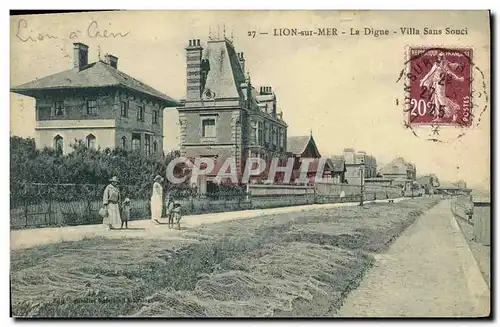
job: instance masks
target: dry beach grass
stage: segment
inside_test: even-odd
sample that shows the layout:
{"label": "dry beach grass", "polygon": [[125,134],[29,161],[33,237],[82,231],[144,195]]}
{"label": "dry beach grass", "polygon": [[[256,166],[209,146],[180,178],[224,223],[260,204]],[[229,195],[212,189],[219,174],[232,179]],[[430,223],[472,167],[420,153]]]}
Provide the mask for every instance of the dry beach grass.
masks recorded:
{"label": "dry beach grass", "polygon": [[40,246],[30,249],[11,251],[11,267],[12,311],[14,316],[61,317],[159,316],[163,317],[250,316],[319,316],[332,315],[337,311],[348,292],[356,287],[373,261],[372,253],[385,251],[392,241],[423,212],[435,204],[437,200],[425,198],[385,204],[371,204],[364,207],[349,207],[313,210],[288,214],[280,214],[213,224],[185,231],[183,239],[169,241],[145,239],[114,239],[98,238]]}

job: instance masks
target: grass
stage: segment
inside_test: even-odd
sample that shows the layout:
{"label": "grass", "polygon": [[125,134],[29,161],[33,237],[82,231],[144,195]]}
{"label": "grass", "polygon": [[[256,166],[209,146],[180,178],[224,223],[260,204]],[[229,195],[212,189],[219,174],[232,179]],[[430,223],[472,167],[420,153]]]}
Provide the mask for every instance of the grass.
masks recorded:
{"label": "grass", "polygon": [[11,258],[12,311],[14,316],[59,317],[73,317],[158,316],[165,317],[200,316],[322,316],[335,314],[348,293],[357,286],[373,262],[372,252],[384,252],[393,240],[425,210],[436,204],[434,199],[416,199],[392,204],[372,204],[362,207],[347,207],[267,216],[208,225],[186,231],[183,239],[170,241],[145,239],[114,239],[97,238],[47,245],[29,249],[12,251]]}

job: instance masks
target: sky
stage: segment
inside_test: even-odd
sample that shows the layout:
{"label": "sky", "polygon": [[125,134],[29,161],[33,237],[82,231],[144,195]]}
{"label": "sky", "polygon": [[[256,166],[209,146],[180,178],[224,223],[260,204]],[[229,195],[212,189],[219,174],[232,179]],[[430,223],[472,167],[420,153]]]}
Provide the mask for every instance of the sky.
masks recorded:
{"label": "sky", "polygon": [[[484,74],[484,84],[490,88],[490,38],[487,12],[437,12],[317,11],[255,11],[247,12],[213,11],[198,12],[170,11],[138,11],[130,12],[96,13],[11,17],[11,87],[42,77],[72,68],[72,42],[83,42],[89,46],[89,63],[98,60],[98,47],[102,56],[107,52],[117,56],[119,69],[176,99],[184,99],[186,91],[185,47],[190,39],[200,39],[202,44],[207,41],[209,33],[223,35],[232,38],[237,52],[243,52],[253,86],[272,86],[278,100],[278,109],[289,126],[288,135],[308,135],[311,129],[321,155],[341,154],[343,148],[352,147],[375,156],[380,166],[400,156],[416,164],[417,174],[435,173],[442,180],[452,181],[463,179],[472,187],[488,189],[490,181],[490,110],[485,111],[479,125],[466,129],[451,127],[441,129],[442,143],[425,141],[430,130],[423,128],[415,129],[420,138],[404,127],[403,101],[405,95],[402,82],[396,83],[400,72],[403,68],[408,46],[470,47],[474,49],[474,63]],[[35,115],[33,99],[11,93],[11,135],[34,137]],[[164,148],[168,150],[179,147],[178,113],[174,107],[164,110]],[[319,28],[334,28],[345,31],[347,35],[325,37],[311,36],[295,37],[273,36],[274,29],[293,28],[312,30]],[[467,35],[422,35],[425,27],[432,29],[467,29]],[[351,36],[351,29],[364,33],[365,28],[388,29],[390,34],[376,37],[372,35]],[[401,27],[420,29],[421,35],[400,35]],[[124,37],[103,37],[104,31],[128,34]],[[31,42],[28,37],[36,38],[39,33],[54,36]],[[479,79],[473,85],[478,89],[482,88]],[[460,133],[464,133],[460,139],[453,141]],[[484,97],[476,101],[486,104]],[[256,37],[248,36],[256,30]],[[98,29],[101,37],[95,37]]]}

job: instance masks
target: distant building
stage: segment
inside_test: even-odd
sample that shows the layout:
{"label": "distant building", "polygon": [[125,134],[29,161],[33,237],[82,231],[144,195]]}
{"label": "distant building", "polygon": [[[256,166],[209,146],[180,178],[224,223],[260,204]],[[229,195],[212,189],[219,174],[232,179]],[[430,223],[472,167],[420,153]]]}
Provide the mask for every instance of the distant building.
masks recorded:
{"label": "distant building", "polygon": [[405,187],[405,189],[411,186],[416,179],[416,166],[413,164],[404,160],[402,157],[398,157],[386,165],[381,169],[381,173],[383,176],[383,178],[390,179],[393,181],[392,185],[399,185]]}
{"label": "distant building", "polygon": [[307,178],[309,184],[314,184],[317,173],[320,169],[323,169],[322,179],[326,182],[333,182],[332,175],[333,166],[331,161],[327,158],[324,161],[324,166],[320,167],[321,160],[320,162],[321,155],[313,138],[312,134],[309,136],[294,136],[288,137],[287,144],[287,156],[294,158],[293,181],[297,181],[299,179],[302,165],[301,159],[308,158],[314,159],[308,164]]}
{"label": "distant building", "polygon": [[459,180],[459,181],[452,183],[452,185],[458,188],[463,189],[467,189],[467,185],[466,181],[462,180]]}
{"label": "distant building", "polygon": [[364,162],[364,178],[373,178],[377,176],[377,165],[375,157],[367,154],[366,152],[362,151],[355,152],[355,150],[351,148],[345,148],[343,153],[346,169],[345,175],[345,179],[348,184],[355,185],[360,185],[361,181],[361,170]]}
{"label": "distant building", "polygon": [[430,174],[422,176],[421,176],[416,179],[416,182],[424,187],[426,194],[434,194],[436,190],[440,185],[440,183],[438,177],[434,174]]}
{"label": "distant building", "polygon": [[179,102],[136,79],[118,70],[118,58],[109,54],[104,56],[104,59],[88,64],[88,46],[81,43],[74,43],[73,68],[14,87],[10,91],[35,98],[36,102],[36,117],[35,140],[37,148],[53,147],[65,153],[71,151],[71,145],[76,139],[84,141],[87,147],[140,149],[147,154],[163,154],[163,108],[179,106]]}
{"label": "distant building", "polygon": [[343,156],[332,156],[330,159],[332,163],[333,168],[332,173],[333,183],[338,184],[344,183],[345,181],[346,169],[345,160]]}
{"label": "distant building", "polygon": [[210,187],[222,164],[228,158],[234,157],[239,177],[244,170],[244,165],[248,157],[259,157],[269,163],[274,156],[286,160],[287,136],[287,125],[283,119],[282,112],[278,112],[277,98],[270,86],[263,86],[258,90],[254,88],[249,75],[245,75],[245,59],[243,53],[237,53],[232,41],[224,38],[209,39],[204,49],[199,40],[190,40],[186,49],[187,71],[187,92],[184,106],[178,108],[180,124],[180,145],[181,155],[189,158],[210,157],[215,159],[216,167],[212,172],[207,174],[206,181],[197,181],[199,185],[208,183]]}

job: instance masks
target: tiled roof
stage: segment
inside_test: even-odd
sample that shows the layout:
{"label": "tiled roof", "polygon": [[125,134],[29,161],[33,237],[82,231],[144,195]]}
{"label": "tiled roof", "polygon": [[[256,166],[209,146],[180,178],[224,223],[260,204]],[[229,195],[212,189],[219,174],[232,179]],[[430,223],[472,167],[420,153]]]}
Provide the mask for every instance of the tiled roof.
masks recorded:
{"label": "tiled roof", "polygon": [[295,155],[301,155],[307,148],[309,144],[312,144],[314,150],[319,158],[321,156],[315,142],[313,137],[312,136],[291,136],[287,138],[287,152],[291,153]]}
{"label": "tiled roof", "polygon": [[208,59],[210,63],[210,68],[205,85],[205,89],[210,89],[219,98],[233,98],[242,96],[241,83],[245,83],[245,77],[234,48],[228,40],[219,40],[215,41],[210,41],[207,43],[207,47],[203,55],[204,59]]}
{"label": "tiled roof", "polygon": [[301,154],[306,148],[309,142],[310,136],[291,136],[287,138],[287,152],[290,152],[294,154]]}
{"label": "tiled roof", "polygon": [[92,88],[113,86],[127,88],[156,98],[164,101],[169,106],[176,106],[180,104],[178,101],[136,79],[101,61],[90,64],[80,71],[75,68],[34,80],[11,89],[12,92],[29,95],[38,90],[59,89]]}

